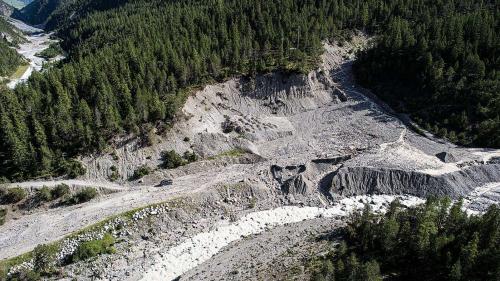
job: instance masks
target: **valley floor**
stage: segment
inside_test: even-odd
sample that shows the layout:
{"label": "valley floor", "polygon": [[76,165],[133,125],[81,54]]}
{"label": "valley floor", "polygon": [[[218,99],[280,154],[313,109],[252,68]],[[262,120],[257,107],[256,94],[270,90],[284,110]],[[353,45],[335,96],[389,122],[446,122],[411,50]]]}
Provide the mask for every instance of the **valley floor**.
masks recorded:
{"label": "valley floor", "polygon": [[[44,64],[50,61],[36,55],[48,48],[50,44],[57,41],[51,39],[51,34],[46,33],[42,30],[28,25],[18,20],[12,19],[8,21],[18,29],[25,33],[24,37],[26,42],[19,44],[18,53],[26,59],[28,64],[20,67],[16,73],[16,74],[9,78],[10,82],[6,85],[10,88],[14,88],[18,84],[27,81],[33,72],[34,71],[41,71]],[[51,61],[58,60],[62,58],[60,57],[50,60]]]}

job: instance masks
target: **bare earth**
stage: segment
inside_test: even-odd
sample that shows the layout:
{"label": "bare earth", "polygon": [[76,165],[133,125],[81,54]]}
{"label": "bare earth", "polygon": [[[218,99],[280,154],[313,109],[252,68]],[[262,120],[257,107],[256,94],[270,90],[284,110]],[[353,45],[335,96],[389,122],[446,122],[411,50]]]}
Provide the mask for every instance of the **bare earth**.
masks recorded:
{"label": "bare earth", "polygon": [[[321,67],[307,76],[278,74],[262,75],[253,82],[240,78],[207,87],[188,98],[175,126],[152,147],[141,147],[136,141],[124,139],[112,153],[83,158],[88,174],[76,181],[61,181],[74,186],[96,186],[117,191],[80,206],[58,208],[24,216],[0,226],[0,259],[10,258],[31,250],[39,244],[58,240],[66,235],[121,212],[178,197],[189,197],[210,192],[217,188],[243,183],[269,192],[272,203],[258,203],[259,210],[275,209],[280,206],[301,204],[306,206],[328,208],[344,195],[360,195],[364,193],[410,194],[423,197],[429,194],[445,194],[456,198],[467,195],[468,204],[478,211],[489,205],[498,203],[500,187],[500,167],[492,162],[500,156],[500,151],[494,150],[461,148],[441,140],[417,134],[383,104],[373,99],[370,94],[355,84],[352,77],[351,67],[355,51],[366,46],[369,39],[362,35],[343,45],[326,44]],[[270,251],[269,247],[276,245],[274,254],[260,261],[258,266],[272,270],[270,264],[287,250],[283,237],[290,227],[280,226],[259,236],[236,241],[207,261],[187,272],[185,278],[197,280],[232,280],[254,275],[256,268],[246,267],[236,273],[236,264]],[[91,265],[110,273],[100,277],[112,280],[138,280],[149,274],[156,263],[161,268],[159,255],[165,254],[176,244],[205,231],[199,228],[183,235],[169,236],[175,238],[151,241],[139,239],[128,241],[137,246],[127,248],[116,260],[117,266],[106,268],[105,257]],[[160,152],[173,149],[181,154],[188,150],[193,150],[204,159],[174,170],[159,170],[138,182],[126,182],[138,166],[145,165],[155,168],[161,163]],[[419,177],[431,178],[450,185],[442,191],[431,187],[411,190],[407,182],[395,183],[396,188],[390,190],[383,185],[385,173],[407,173],[410,183],[419,184]],[[365,180],[361,174],[351,178],[338,178],[339,172],[349,168],[372,173],[374,169],[382,179],[376,183],[355,182]],[[329,218],[317,225],[309,221],[296,223],[297,230],[304,231],[310,228],[318,232],[326,230],[321,226],[334,220]],[[15,184],[28,189],[61,183],[62,182],[30,182]],[[112,185],[108,180],[112,166],[116,166],[122,179]],[[167,187],[152,187],[167,177],[174,179],[174,185]],[[453,155],[457,162],[442,161],[436,155],[443,152]],[[334,185],[348,182],[353,186],[374,185],[368,190]],[[90,270],[73,275],[81,280],[92,279],[87,275],[96,270]],[[289,245],[302,245],[303,240],[293,236]],[[236,150],[246,152],[236,157],[222,156]],[[260,240],[267,238],[281,240],[266,244]],[[466,188],[450,179],[466,182]],[[219,219],[213,216],[210,222],[216,224]],[[261,251],[255,250],[255,245],[262,245]],[[138,257],[130,260],[125,256]]]}

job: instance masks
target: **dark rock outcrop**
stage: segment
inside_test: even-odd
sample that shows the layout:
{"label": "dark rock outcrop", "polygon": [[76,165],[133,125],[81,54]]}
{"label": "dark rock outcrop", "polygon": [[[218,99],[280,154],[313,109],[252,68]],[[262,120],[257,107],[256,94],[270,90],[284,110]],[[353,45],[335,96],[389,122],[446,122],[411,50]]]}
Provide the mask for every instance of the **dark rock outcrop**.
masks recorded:
{"label": "dark rock outcrop", "polygon": [[433,195],[440,196],[448,196],[455,199],[462,197],[471,192],[474,188],[487,183],[500,181],[500,165],[494,163],[493,165],[473,166],[458,172],[449,173],[441,175],[431,175],[419,172],[380,168],[362,167],[352,167],[342,168],[333,176],[329,192],[332,196],[336,194],[347,196],[370,194],[409,194],[421,197],[425,197]]}
{"label": "dark rock outcrop", "polygon": [[435,155],[435,156],[441,160],[442,162],[447,163],[454,163],[458,162],[458,161],[454,155],[448,152],[442,152]]}
{"label": "dark rock outcrop", "polygon": [[284,167],[273,165],[271,168],[271,172],[275,180],[279,183],[281,187],[281,191],[286,194],[306,194],[310,192],[313,185],[305,178],[303,173],[307,170],[305,165],[288,166]]}

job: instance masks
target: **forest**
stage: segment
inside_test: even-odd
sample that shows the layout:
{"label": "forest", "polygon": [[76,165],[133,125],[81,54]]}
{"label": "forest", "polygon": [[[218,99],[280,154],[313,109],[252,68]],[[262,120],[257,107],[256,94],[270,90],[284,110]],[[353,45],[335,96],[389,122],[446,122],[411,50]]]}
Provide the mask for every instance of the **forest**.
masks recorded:
{"label": "forest", "polygon": [[[439,199],[431,198],[423,205],[410,208],[402,207],[398,201],[394,201],[385,215],[374,214],[367,205],[362,213],[355,214],[346,227],[341,230],[340,236],[347,239],[336,246],[327,256],[315,259],[310,262],[313,272],[312,281],[331,280],[350,280],[369,281],[388,280],[392,281],[447,280],[457,281],[462,280],[497,280],[500,275],[500,238],[500,208],[493,204],[486,213],[478,216],[469,216],[462,208],[462,201],[452,205],[448,198]],[[332,233],[333,237],[338,237],[340,233]]]}
{"label": "forest", "polygon": [[498,33],[500,29],[500,1],[402,1],[408,4],[388,22],[387,29],[382,33],[376,46],[362,54],[355,67],[358,80],[362,85],[372,90],[398,111],[409,114],[423,128],[449,140],[466,146],[476,146],[500,148],[500,37]]}
{"label": "forest", "polygon": [[[498,147],[498,126],[499,122],[498,85],[498,6],[494,0],[480,2],[469,0],[414,1],[364,0],[279,0],[275,1],[253,0],[192,0],[176,1],[145,0],[129,1],[67,0],[46,15],[47,27],[55,29],[68,56],[64,62],[42,73],[35,73],[28,82],[12,91],[0,89],[0,137],[3,144],[0,148],[0,176],[5,181],[82,172],[80,167],[71,159],[83,154],[102,151],[115,136],[131,133],[139,135],[155,127],[160,131],[167,130],[186,97],[196,87],[235,76],[250,76],[275,70],[304,73],[316,67],[321,52],[323,40],[345,40],[349,30],[357,29],[379,36],[374,50],[364,53],[356,68],[359,82],[383,97],[405,92],[397,98],[404,104],[418,104],[407,97],[439,96],[446,100],[445,94],[452,94],[430,78],[437,77],[452,86],[461,87],[468,100],[456,96],[455,102],[468,110],[454,110],[458,118],[439,119],[443,110],[430,112],[436,120],[426,119],[424,114],[410,113],[440,130],[447,128],[446,137],[453,138],[453,134],[463,143]],[[405,56],[423,43],[433,59],[426,61],[440,76],[428,76],[420,64],[427,57]],[[454,57],[442,50],[450,47],[445,31],[463,35],[463,48]],[[450,23],[441,20],[456,14],[456,26],[468,28],[461,33],[446,29]],[[397,93],[385,89],[390,80],[400,87]],[[452,62],[455,73],[452,80],[446,74]],[[378,52],[394,53],[377,62]],[[477,69],[479,75],[463,74],[470,68]],[[386,70],[387,76],[375,77],[373,72],[380,74],[380,69]],[[455,124],[457,119],[468,124],[461,127]],[[403,65],[404,71],[396,71],[396,64]],[[407,80],[402,80],[395,75],[408,75]],[[468,22],[481,20],[470,27]]]}
{"label": "forest", "polygon": [[22,58],[18,54],[12,47],[14,42],[9,42],[6,36],[9,36],[15,40],[20,40],[16,34],[14,33],[13,28],[7,21],[0,17],[0,77],[7,77],[11,75],[22,62]]}

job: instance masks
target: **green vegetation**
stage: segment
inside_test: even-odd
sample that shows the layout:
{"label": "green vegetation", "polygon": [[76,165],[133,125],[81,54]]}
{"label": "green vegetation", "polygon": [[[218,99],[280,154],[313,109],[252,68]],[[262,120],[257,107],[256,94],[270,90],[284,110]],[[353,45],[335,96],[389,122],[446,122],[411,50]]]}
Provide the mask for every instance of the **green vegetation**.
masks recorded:
{"label": "green vegetation", "polygon": [[28,64],[20,64],[15,71],[10,77],[10,79],[18,79],[22,77],[24,73],[28,70],[29,66]]}
{"label": "green vegetation", "polygon": [[19,187],[14,187],[16,188],[10,188],[6,189],[4,188],[0,189],[0,203],[7,204],[15,204],[25,199],[27,195],[27,193],[23,188]]}
{"label": "green vegetation", "polygon": [[183,154],[183,158],[189,163],[192,163],[197,161],[198,159],[198,157],[194,152],[190,151],[185,151],[184,156]]}
{"label": "green vegetation", "polygon": [[34,270],[39,273],[43,276],[48,276],[52,275],[55,271],[57,263],[57,255],[60,248],[56,245],[40,245],[35,248],[33,253],[34,259]]}
{"label": "green vegetation", "polygon": [[165,169],[173,169],[186,165],[190,163],[198,161],[198,157],[194,152],[186,151],[183,156],[179,155],[176,151],[172,150],[170,151],[163,151],[161,154],[162,163],[160,166]]}
{"label": "green vegetation", "polygon": [[15,71],[18,67],[23,61],[21,57],[12,47],[13,45],[3,36],[1,34],[7,34],[14,39],[15,43],[21,40],[17,34],[13,31],[13,27],[1,17],[0,18],[0,77],[10,77]]}
{"label": "green vegetation", "polygon": [[230,150],[221,153],[215,156],[209,158],[209,160],[214,160],[219,158],[228,157],[239,157],[246,154],[247,153],[245,150],[238,148]]}
{"label": "green vegetation", "polygon": [[89,259],[97,256],[103,254],[111,254],[115,251],[113,247],[115,240],[111,234],[106,233],[102,239],[98,240],[94,240],[86,242],[81,243],[72,257],[72,262],[75,262]]}
{"label": "green vegetation", "polygon": [[172,150],[170,151],[165,151],[161,153],[162,164],[162,168],[167,169],[173,169],[181,166],[184,165],[185,161],[184,160],[176,151]]}
{"label": "green vegetation", "polygon": [[[20,280],[27,281],[33,281],[40,280],[44,277],[50,277],[56,275],[57,261],[57,255],[59,248],[56,244],[51,245],[47,245],[43,244],[36,247],[30,255],[33,259],[33,270],[29,270],[27,269],[21,270],[14,274],[9,276],[1,280],[16,281]],[[0,276],[0,278],[4,276]]]}
{"label": "green vegetation", "polygon": [[22,270],[6,278],[7,281],[36,281],[41,280],[41,275],[37,272],[33,270],[29,270],[25,269],[26,270]]}
{"label": "green vegetation", "polygon": [[429,199],[425,205],[407,209],[400,206],[397,202],[393,202],[385,215],[374,215],[367,206],[362,214],[355,215],[343,232],[343,237],[346,241],[324,258],[317,258],[312,263],[314,270],[313,280],[382,280],[382,276],[387,280],[496,280],[500,273],[499,261],[500,251],[500,208],[494,205],[482,216],[468,216],[461,208],[461,202],[450,206],[450,199]]}
{"label": "green vegetation", "polygon": [[135,170],[133,175],[130,180],[137,180],[142,178],[147,175],[148,175],[152,172],[151,168],[146,165],[143,165],[141,166]]}
{"label": "green vegetation", "polygon": [[45,186],[39,190],[37,191],[35,196],[39,201],[44,202],[48,202],[52,200],[52,194],[50,188],[49,188]]}
{"label": "green vegetation", "polygon": [[36,56],[47,59],[47,60],[50,59],[57,57],[58,55],[62,55],[63,51],[59,43],[51,43],[48,48],[36,54]]}
{"label": "green vegetation", "polygon": [[109,177],[109,180],[113,182],[119,179],[120,177],[118,170],[116,166],[112,166],[111,169],[110,167],[111,173]]}
{"label": "green vegetation", "polygon": [[48,202],[64,197],[68,196],[70,193],[70,189],[68,185],[64,184],[60,184],[52,188],[50,188],[46,186],[43,187],[36,192],[35,197],[39,202]]}
{"label": "green vegetation", "polygon": [[5,222],[8,211],[5,209],[0,209],[0,225],[3,225]]}
{"label": "green vegetation", "polygon": [[356,79],[370,89],[399,111],[409,113],[421,126],[439,136],[464,145],[474,145],[500,148],[500,76],[498,58],[500,47],[500,11],[498,1],[450,0],[440,1],[425,0],[421,1],[395,1],[387,7],[386,14],[390,15],[385,29],[380,32],[380,36],[375,48],[363,52],[355,65]]}
{"label": "green vegetation", "polygon": [[70,194],[70,189],[68,185],[64,184],[60,184],[56,186],[51,190],[51,198],[53,199],[57,199],[61,198]]}
{"label": "green vegetation", "polygon": [[305,72],[315,67],[322,52],[321,40],[346,38],[350,30],[357,29],[380,35],[375,49],[362,54],[360,62],[355,67],[359,81],[395,105],[402,101],[405,110],[449,138],[463,143],[498,147],[499,133],[498,45],[498,4],[492,0],[478,2],[473,0],[414,1],[362,0],[325,0],[309,1],[287,0],[268,1],[260,0],[199,0],[177,1],[145,0],[75,0],[71,1],[37,0],[22,11],[27,17],[47,22],[48,29],[55,28],[68,57],[65,62],[42,73],[35,73],[27,84],[13,90],[0,89],[0,163],[0,177],[16,180],[47,175],[81,174],[82,170],[69,164],[68,160],[83,154],[103,150],[112,138],[127,133],[139,134],[141,127],[153,128],[143,132],[150,143],[154,142],[151,133],[168,129],[190,90],[207,83],[238,75],[250,76],[275,70],[290,72]]}
{"label": "green vegetation", "polygon": [[88,187],[84,188],[80,191],[65,200],[64,199],[64,204],[69,205],[75,205],[84,203],[89,201],[97,197],[98,193],[96,189],[92,187]]}

